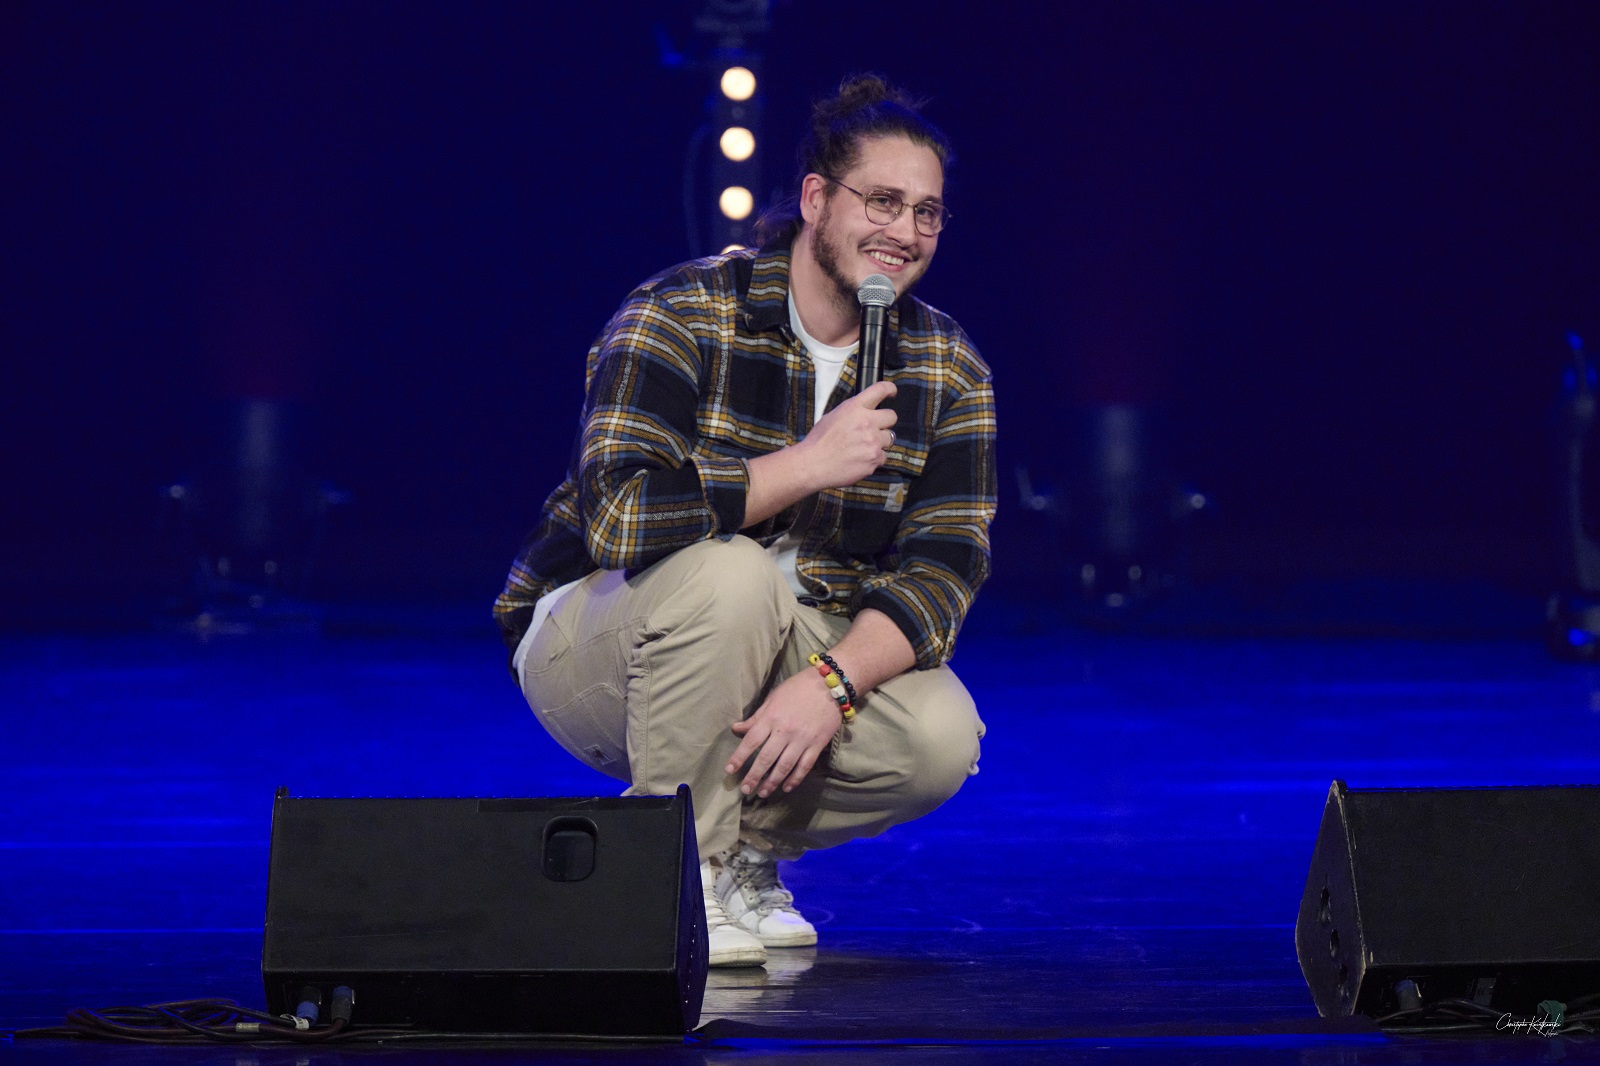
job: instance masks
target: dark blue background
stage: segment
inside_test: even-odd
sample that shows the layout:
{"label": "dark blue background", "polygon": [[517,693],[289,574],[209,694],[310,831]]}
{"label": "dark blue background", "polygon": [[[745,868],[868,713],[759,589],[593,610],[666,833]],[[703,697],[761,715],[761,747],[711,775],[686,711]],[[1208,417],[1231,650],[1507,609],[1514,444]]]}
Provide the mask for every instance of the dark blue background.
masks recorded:
{"label": "dark blue background", "polygon": [[[996,542],[1001,576],[1040,566],[1008,473],[1020,461],[1045,474],[1070,466],[1062,419],[1082,406],[1126,400],[1161,410],[1167,465],[1222,503],[1195,560],[1203,573],[1279,578],[1337,572],[1482,578],[1533,589],[1555,579],[1552,417],[1567,331],[1600,327],[1599,9],[1590,3],[1142,4],[1022,10],[996,5],[919,5],[863,16],[857,3],[775,3],[763,70],[768,178],[786,181],[809,104],[849,72],[875,68],[921,93],[960,151],[948,196],[956,215],[922,294],[961,319],[995,369],[1002,421],[1003,507]],[[295,399],[305,412],[312,466],[354,495],[330,540],[325,592],[385,598],[492,598],[515,546],[563,467],[580,397],[583,349],[631,284],[689,253],[680,206],[685,145],[703,115],[714,74],[661,66],[653,26],[687,48],[694,4],[18,4],[0,11],[5,162],[3,311],[6,582],[82,602],[159,586],[156,486],[215,461],[226,402],[245,395]]]}

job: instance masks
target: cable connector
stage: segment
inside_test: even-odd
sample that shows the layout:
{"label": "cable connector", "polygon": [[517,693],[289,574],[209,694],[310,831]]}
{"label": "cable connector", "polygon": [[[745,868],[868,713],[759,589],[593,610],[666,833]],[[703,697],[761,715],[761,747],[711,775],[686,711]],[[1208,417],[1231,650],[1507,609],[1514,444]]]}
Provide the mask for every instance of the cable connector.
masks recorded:
{"label": "cable connector", "polygon": [[297,1029],[306,1030],[316,1025],[319,1017],[322,995],[320,989],[314,986],[308,985],[302,988],[300,995],[300,1002],[295,1013],[294,1023]]}
{"label": "cable connector", "polygon": [[335,988],[333,992],[330,1010],[330,1017],[333,1024],[343,1023],[348,1024],[352,1018],[354,1001],[354,990],[348,986],[341,985]]}
{"label": "cable connector", "polygon": [[1394,987],[1394,992],[1401,1011],[1416,1011],[1421,1009],[1423,1005],[1423,998],[1418,984],[1413,979],[1408,978],[1398,981]]}

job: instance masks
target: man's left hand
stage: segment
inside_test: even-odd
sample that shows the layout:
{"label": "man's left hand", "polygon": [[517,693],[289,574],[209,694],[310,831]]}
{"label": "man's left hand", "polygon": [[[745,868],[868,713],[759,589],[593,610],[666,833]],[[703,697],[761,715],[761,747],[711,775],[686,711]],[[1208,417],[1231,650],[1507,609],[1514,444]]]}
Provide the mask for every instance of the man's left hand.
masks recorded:
{"label": "man's left hand", "polygon": [[803,781],[842,724],[841,710],[816,670],[804,669],[776,687],[751,717],[733,725],[732,730],[743,738],[724,770],[731,776],[754,755],[754,759],[740,786],[746,796],[756,792],[765,798],[780,786],[789,793]]}

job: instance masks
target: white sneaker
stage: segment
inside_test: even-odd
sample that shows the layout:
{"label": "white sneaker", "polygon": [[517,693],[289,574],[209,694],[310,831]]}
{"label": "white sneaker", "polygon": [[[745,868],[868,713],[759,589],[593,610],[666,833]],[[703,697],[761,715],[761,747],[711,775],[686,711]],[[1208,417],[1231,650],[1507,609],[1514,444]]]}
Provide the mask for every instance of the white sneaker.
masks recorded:
{"label": "white sneaker", "polygon": [[742,845],[738,849],[721,853],[722,867],[714,890],[730,918],[752,934],[766,947],[800,947],[817,944],[816,929],[795,909],[793,896],[779,878],[776,859],[748,845]]}
{"label": "white sneaker", "polygon": [[718,875],[708,860],[700,865],[709,947],[708,966],[759,966],[765,963],[767,954],[762,942],[748,930],[734,921],[725,908],[716,890]]}

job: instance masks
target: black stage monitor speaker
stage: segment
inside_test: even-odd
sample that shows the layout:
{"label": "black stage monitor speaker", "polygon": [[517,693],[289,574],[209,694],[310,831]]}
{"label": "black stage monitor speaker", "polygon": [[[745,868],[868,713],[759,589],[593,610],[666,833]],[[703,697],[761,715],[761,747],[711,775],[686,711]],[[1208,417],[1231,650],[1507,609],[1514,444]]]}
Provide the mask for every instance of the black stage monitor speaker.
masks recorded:
{"label": "black stage monitor speaker", "polygon": [[1335,780],[1328,797],[1296,926],[1297,956],[1321,1016],[1382,1016],[1402,1008],[1398,983],[1413,980],[1423,1005],[1457,997],[1503,1011],[1531,1015],[1542,1000],[1563,1001],[1600,991],[1600,787],[1532,787],[1352,790]]}
{"label": "black stage monitor speaker", "polygon": [[478,799],[472,798],[291,798],[280,788],[274,804],[262,968],[269,1011],[293,1013],[305,985],[320,990],[324,1004],[340,984],[354,989],[354,1023],[433,1030],[679,1036],[697,1024],[706,981],[707,943],[692,802],[685,785],[675,797]]}

